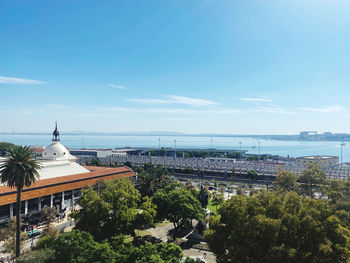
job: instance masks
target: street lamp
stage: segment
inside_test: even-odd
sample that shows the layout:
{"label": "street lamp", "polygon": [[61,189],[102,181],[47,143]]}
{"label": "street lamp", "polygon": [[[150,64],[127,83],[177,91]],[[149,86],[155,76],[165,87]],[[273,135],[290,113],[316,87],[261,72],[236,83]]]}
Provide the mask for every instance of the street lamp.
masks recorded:
{"label": "street lamp", "polygon": [[341,163],[340,161],[341,165],[343,162],[342,158],[343,152],[343,148],[346,144],[344,142],[340,144],[341,148]]}

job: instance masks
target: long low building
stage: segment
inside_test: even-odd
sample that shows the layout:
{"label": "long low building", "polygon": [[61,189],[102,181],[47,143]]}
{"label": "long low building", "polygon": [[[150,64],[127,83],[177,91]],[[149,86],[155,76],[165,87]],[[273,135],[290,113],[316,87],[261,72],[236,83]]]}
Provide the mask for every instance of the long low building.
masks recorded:
{"label": "long low building", "polygon": [[[124,178],[131,178],[136,175],[129,167],[108,168],[104,167],[82,166],[76,162],[76,157],[72,156],[68,150],[59,142],[59,134],[57,126],[53,134],[52,144],[45,148],[40,159],[40,164],[41,168],[38,171],[40,178],[33,184],[29,187],[24,188],[22,194],[22,199],[21,214],[29,217],[35,214],[39,214],[43,207],[56,207],[57,212],[68,209],[74,209],[80,194],[81,189],[86,186],[95,184],[99,181],[104,180],[112,180]],[[16,204],[16,189],[0,183],[0,224],[6,222],[15,215]],[[0,161],[7,161],[4,156]]]}

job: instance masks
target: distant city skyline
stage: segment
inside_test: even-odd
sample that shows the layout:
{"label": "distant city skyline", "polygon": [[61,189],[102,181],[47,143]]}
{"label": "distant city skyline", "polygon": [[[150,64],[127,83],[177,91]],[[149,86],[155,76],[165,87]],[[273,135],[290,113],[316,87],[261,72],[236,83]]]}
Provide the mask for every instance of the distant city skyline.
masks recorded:
{"label": "distant city skyline", "polygon": [[305,130],[315,130],[319,132],[350,133],[349,85],[350,81],[350,1],[341,0],[231,1],[227,0],[111,1],[96,2],[78,1],[33,2],[4,0],[0,4],[0,92],[2,100],[0,106],[0,132],[52,132],[53,123],[57,120],[61,131],[113,132],[162,131],[180,132],[188,134],[212,133],[221,134],[296,134]]}

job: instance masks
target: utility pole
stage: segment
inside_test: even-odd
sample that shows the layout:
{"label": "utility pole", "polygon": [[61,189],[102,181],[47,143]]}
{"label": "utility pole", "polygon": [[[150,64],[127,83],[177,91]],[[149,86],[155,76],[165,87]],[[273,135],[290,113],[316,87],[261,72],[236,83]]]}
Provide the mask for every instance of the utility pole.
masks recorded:
{"label": "utility pole", "polygon": [[343,152],[343,148],[346,144],[343,142],[340,144],[341,148],[341,160],[340,162],[342,165],[343,161],[343,157],[342,159]]}
{"label": "utility pole", "polygon": [[241,153],[241,148],[242,142],[241,141],[239,142],[240,148],[240,158],[241,160],[242,151]]}

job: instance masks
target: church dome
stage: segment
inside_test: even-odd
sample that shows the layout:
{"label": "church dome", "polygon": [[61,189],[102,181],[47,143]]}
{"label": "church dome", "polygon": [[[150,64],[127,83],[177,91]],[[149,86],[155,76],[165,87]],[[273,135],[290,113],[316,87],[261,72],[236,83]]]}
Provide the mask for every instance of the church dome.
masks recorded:
{"label": "church dome", "polygon": [[58,141],[54,141],[52,144],[46,147],[42,155],[42,157],[45,159],[58,160],[66,160],[70,159],[71,155],[70,155],[68,150],[60,143]]}

